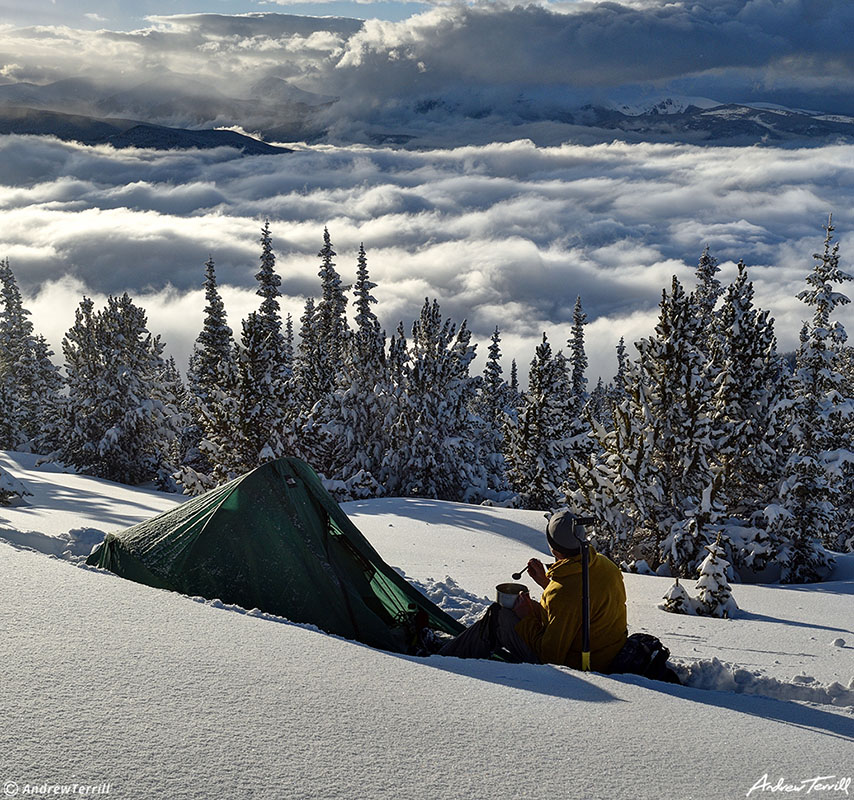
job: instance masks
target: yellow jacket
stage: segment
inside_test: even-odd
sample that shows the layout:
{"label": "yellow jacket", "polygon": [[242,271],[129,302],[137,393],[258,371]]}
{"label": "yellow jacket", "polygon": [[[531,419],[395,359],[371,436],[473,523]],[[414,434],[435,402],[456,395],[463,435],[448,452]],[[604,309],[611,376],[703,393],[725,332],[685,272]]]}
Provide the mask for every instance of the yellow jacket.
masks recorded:
{"label": "yellow jacket", "polygon": [[[582,625],[582,574],[581,555],[555,562],[546,572],[550,580],[535,611],[517,624],[516,631],[543,662],[564,665],[577,669],[581,669]],[[627,639],[626,596],[622,575],[618,567],[606,557],[599,554],[591,546],[589,562],[591,670],[605,672]]]}

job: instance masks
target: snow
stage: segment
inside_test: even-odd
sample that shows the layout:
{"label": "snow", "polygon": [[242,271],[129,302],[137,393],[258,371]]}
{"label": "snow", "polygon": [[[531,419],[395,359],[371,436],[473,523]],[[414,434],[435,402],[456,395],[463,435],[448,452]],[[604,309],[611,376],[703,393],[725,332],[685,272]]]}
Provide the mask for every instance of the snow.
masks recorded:
{"label": "snow", "polygon": [[719,101],[703,97],[674,95],[659,95],[655,96],[647,96],[631,101],[622,102],[618,100],[607,101],[604,106],[620,112],[629,116],[638,116],[648,114],[670,115],[682,113],[691,107],[703,109],[713,108],[722,105]]}
{"label": "snow", "polygon": [[7,472],[0,468],[0,500],[2,505],[10,505],[14,502],[18,502],[25,496],[31,494],[24,484],[20,481],[14,478]]}
{"label": "snow", "polygon": [[[516,665],[435,657],[422,659],[385,653],[265,614],[145,587],[79,564],[80,555],[101,536],[182,502],[182,498],[37,467],[33,456],[0,453],[0,466],[33,491],[25,505],[0,509],[0,675],[0,781],[25,786],[109,783],[111,796],[189,798],[540,798],[546,793],[567,798],[743,798],[755,785],[798,784],[821,776],[828,784],[851,777],[854,734],[854,655],[851,602],[854,585],[854,556],[841,556],[832,582],[808,586],[732,585],[739,609],[731,620],[667,614],[657,608],[673,579],[626,573],[630,630],[658,634],[689,686],[662,685],[637,676],[606,676],[544,665]],[[412,499],[384,499],[347,503],[343,507],[384,557],[449,612],[469,623],[493,597],[495,588],[535,555],[545,556],[542,513]]]}

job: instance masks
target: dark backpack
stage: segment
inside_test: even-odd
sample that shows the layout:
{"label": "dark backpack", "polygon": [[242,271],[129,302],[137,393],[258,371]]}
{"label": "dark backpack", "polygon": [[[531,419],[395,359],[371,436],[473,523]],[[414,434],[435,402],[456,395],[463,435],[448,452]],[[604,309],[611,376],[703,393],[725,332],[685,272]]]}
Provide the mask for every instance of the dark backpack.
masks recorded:
{"label": "dark backpack", "polygon": [[675,673],[666,665],[670,652],[657,637],[646,633],[634,633],[628,637],[627,641],[612,662],[609,669],[609,673],[624,673],[641,675],[654,680],[660,680],[673,683],[681,683]]}

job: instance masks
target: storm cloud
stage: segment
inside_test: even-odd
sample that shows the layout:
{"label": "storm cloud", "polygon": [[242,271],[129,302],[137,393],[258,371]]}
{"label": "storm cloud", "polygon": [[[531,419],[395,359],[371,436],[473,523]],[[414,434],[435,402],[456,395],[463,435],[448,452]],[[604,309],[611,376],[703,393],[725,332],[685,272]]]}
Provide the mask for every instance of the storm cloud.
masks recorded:
{"label": "storm cloud", "polygon": [[269,217],[283,285],[283,308],[298,318],[305,299],[318,293],[317,256],[324,226],[329,226],[344,282],[353,281],[359,242],[366,245],[381,320],[388,331],[415,318],[425,297],[436,297],[447,315],[467,320],[482,344],[497,324],[503,332],[506,358],[516,357],[524,375],[537,338],[546,330],[557,348],[565,345],[576,295],[580,295],[589,318],[588,345],[593,376],[614,374],[614,348],[621,335],[630,342],[652,331],[661,291],[675,274],[692,286],[694,264],[707,243],[730,280],[743,257],[757,286],[757,301],[777,318],[781,348],[792,348],[808,309],[795,299],[823,238],[822,225],[833,211],[845,266],[854,243],[850,210],[854,205],[854,161],[850,145],[793,150],[620,143],[543,148],[526,141],[438,150],[412,151],[362,147],[305,147],[292,154],[241,158],[229,149],[200,152],[158,152],[81,146],[44,138],[0,136],[0,257],[9,257],[38,327],[57,348],[83,292],[98,297],[127,290],[148,309],[152,324],[182,365],[204,317],[201,287],[205,259],[214,257],[233,329],[257,303],[254,288],[260,226]]}
{"label": "storm cloud", "polygon": [[[580,3],[511,5],[502,3],[444,4],[398,22],[305,17],[272,13],[239,15],[193,14],[150,17],[148,27],[136,31],[82,30],[58,26],[0,27],[0,79],[41,83],[75,75],[114,84],[118,93],[141,81],[181,75],[188,93],[244,96],[249,87],[271,77],[289,81],[295,88],[338,99],[323,119],[342,138],[364,121],[395,122],[415,109],[449,109],[467,118],[511,112],[522,116],[532,107],[558,112],[583,102],[672,92],[709,97],[722,102],[767,101],[854,114],[854,52],[850,45],[854,6],[845,0],[701,0],[697,2]],[[176,83],[167,81],[159,86],[164,102],[175,93]],[[253,125],[243,108],[243,119],[218,119],[224,124]],[[184,122],[199,121],[195,107]],[[147,88],[156,95],[158,83]]]}

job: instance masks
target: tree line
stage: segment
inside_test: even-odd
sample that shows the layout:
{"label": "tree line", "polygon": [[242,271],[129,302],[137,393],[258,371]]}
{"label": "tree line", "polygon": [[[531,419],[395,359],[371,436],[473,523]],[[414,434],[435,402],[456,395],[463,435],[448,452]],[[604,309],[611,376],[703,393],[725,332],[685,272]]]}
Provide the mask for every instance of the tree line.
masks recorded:
{"label": "tree line", "polygon": [[56,366],[44,337],[36,334],[7,259],[0,262],[0,448],[36,452],[90,474],[130,484],[154,481],[163,489],[198,495],[276,457],[295,455],[309,461],[338,500],[388,496],[415,496],[537,509],[568,505],[598,518],[595,545],[629,569],[692,576],[717,537],[737,574],[776,568],[784,582],[820,580],[832,566],[831,550],[854,550],[854,476],[851,416],[854,403],[854,357],[833,311],[849,299],[835,288],[846,281],[829,219],[822,252],[815,255],[800,298],[810,311],[794,356],[778,354],[772,317],[753,303],[754,291],[743,261],[732,284],[721,285],[717,262],[706,247],[697,264],[695,289],[689,293],[675,276],[662,295],[658,324],[651,335],[635,343],[634,359],[620,340],[615,377],[588,390],[584,334],[586,316],[578,297],[566,351],[554,350],[545,332],[530,364],[527,389],[520,390],[515,361],[505,379],[498,328],[494,329],[482,375],[470,374],[476,346],[467,325],[444,317],[436,300],[426,300],[416,321],[387,335],[378,320],[364,245],[357,251],[355,283],[343,285],[328,229],[319,252],[319,297],[307,299],[296,334],[292,317],[280,315],[280,288],[269,222],[261,228],[257,310],[242,321],[239,337],[230,329],[212,258],[205,265],[205,315],[184,380],[159,337],[148,331],[146,313],[125,293],[98,309],[84,296],[62,342],[63,370]]}

